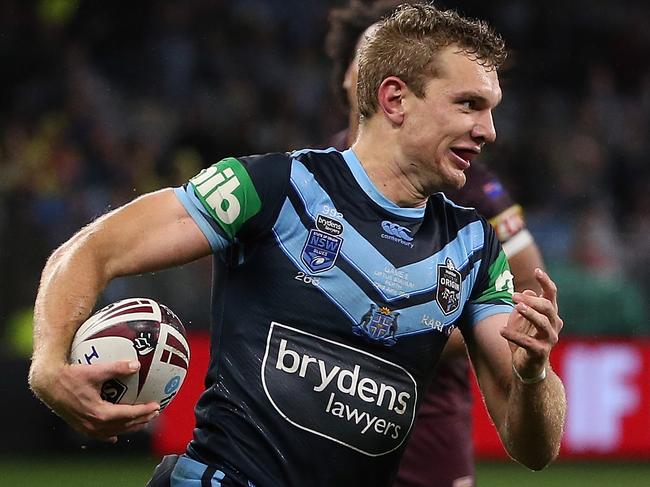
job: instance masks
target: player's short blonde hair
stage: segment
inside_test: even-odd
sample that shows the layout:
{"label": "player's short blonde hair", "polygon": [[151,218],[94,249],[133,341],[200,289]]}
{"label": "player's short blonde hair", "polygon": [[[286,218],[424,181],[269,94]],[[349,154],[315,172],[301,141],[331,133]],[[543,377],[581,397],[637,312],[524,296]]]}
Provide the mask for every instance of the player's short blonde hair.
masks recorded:
{"label": "player's short blonde hair", "polygon": [[498,69],[506,58],[505,41],[485,21],[468,19],[451,10],[442,11],[429,4],[403,4],[392,15],[376,24],[376,28],[369,29],[359,49],[359,74],[357,90],[359,110],[361,117],[369,117],[377,111],[378,107],[377,93],[382,81],[390,76],[396,76],[406,83],[416,96],[423,97],[427,80],[436,76],[436,54],[447,46],[454,45],[480,63],[492,69]]}

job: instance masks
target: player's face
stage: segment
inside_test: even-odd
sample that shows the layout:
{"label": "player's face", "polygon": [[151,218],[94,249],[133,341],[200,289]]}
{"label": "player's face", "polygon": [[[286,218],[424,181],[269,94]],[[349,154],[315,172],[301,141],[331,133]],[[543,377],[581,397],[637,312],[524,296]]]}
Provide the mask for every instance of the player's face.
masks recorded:
{"label": "player's face", "polygon": [[492,116],[492,109],[500,102],[501,92],[496,71],[483,66],[453,46],[445,48],[439,55],[438,77],[431,79],[426,86],[424,98],[411,96],[404,99],[405,107],[404,130],[400,131],[401,147],[408,160],[419,166],[423,186],[428,190],[436,191],[442,188],[461,188],[466,181],[464,172],[479,153],[485,143],[492,142],[497,138]]}

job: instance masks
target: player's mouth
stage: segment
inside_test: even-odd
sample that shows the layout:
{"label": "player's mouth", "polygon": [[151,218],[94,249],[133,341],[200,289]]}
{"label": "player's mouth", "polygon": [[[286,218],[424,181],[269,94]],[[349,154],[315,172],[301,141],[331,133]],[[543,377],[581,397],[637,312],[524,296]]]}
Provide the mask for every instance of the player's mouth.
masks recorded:
{"label": "player's mouth", "polygon": [[458,147],[454,148],[450,148],[450,152],[452,156],[452,160],[457,164],[460,169],[465,170],[469,168],[473,159],[480,153],[480,149],[476,148],[465,148]]}

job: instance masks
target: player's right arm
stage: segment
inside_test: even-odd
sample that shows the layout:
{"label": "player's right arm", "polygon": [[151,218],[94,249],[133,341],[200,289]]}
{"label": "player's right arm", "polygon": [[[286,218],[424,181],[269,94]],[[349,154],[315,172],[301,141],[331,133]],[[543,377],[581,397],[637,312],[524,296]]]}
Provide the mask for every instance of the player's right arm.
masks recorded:
{"label": "player's right arm", "polygon": [[44,268],[35,304],[34,321],[34,349],[29,379],[30,386],[36,395],[75,429],[96,438],[115,441],[116,435],[141,429],[147,422],[158,414],[159,406],[155,403],[140,405],[115,405],[102,400],[99,395],[101,384],[110,377],[135,373],[127,362],[88,366],[68,365],[68,356],[74,333],[91,312],[99,294],[111,280],[117,277],[152,271],[188,262],[210,253],[211,249],[207,239],[171,189],[165,189],[142,197],[98,219],[81,230],[56,250],[48,260]]}

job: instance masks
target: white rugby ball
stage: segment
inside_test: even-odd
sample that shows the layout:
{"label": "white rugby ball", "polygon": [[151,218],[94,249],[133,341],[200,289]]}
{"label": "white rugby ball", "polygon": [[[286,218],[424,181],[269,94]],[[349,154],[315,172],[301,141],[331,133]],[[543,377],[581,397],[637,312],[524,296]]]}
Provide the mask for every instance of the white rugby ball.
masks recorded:
{"label": "white rugby ball", "polygon": [[83,323],[76,333],[71,348],[71,363],[94,364],[123,360],[140,361],[140,371],[126,377],[117,377],[109,380],[102,385],[101,395],[103,399],[112,403],[127,404],[136,404],[154,401],[159,403],[162,410],[168,405],[178,392],[185,378],[189,364],[190,352],[184,327],[176,315],[167,307],[149,298],[129,298],[112,303],[94,314]]}

